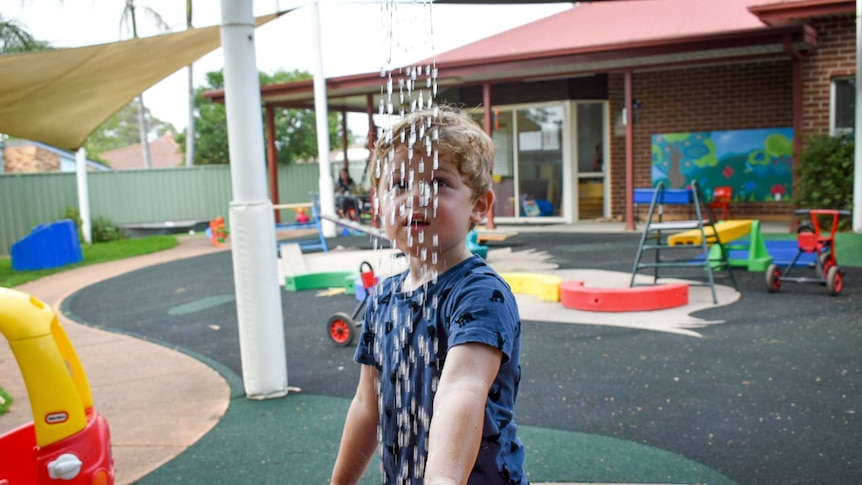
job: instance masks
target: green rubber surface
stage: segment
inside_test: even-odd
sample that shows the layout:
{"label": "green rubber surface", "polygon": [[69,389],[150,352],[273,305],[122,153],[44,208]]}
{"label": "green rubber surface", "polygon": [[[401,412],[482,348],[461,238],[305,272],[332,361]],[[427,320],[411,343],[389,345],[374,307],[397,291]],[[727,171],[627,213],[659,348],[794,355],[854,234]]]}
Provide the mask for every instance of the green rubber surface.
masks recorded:
{"label": "green rubber surface", "polygon": [[[261,401],[248,400],[234,389],[227,415],[212,430],[185,452],[137,482],[141,485],[175,483],[208,485],[223,482],[224,477],[247,478],[245,483],[298,485],[327,484],[334,463],[346,413],[350,403],[349,399],[293,393],[284,398]],[[522,426],[519,432],[527,452],[525,466],[530,482],[564,482],[569,481],[615,483],[707,483],[711,485],[736,485],[733,481],[707,467],[670,452],[633,442],[596,435]],[[374,484],[382,481],[375,456],[365,471],[361,484]],[[265,433],[256,433],[255,430],[269,430]]]}
{"label": "green rubber surface", "polygon": [[[347,289],[349,294],[355,292],[353,280],[359,276],[358,272],[352,271],[336,271],[332,272],[325,272],[309,273],[300,275],[288,276],[285,279],[284,289],[291,292],[315,289],[323,289],[337,287]],[[353,291],[349,290],[353,287]]]}

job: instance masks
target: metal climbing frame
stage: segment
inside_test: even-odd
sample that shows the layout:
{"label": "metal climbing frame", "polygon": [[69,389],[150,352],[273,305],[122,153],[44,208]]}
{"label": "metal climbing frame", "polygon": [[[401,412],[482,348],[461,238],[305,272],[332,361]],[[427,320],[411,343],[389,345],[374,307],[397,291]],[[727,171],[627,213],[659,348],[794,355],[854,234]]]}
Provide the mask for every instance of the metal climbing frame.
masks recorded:
{"label": "metal climbing frame", "polygon": [[[728,260],[728,251],[720,239],[720,234],[715,227],[715,219],[711,210],[703,201],[698,184],[693,181],[688,189],[666,189],[662,181],[655,189],[636,189],[635,202],[646,203],[645,197],[650,197],[650,206],[632,270],[630,286],[654,285],[671,278],[696,281],[689,286],[710,286],[714,304],[718,303],[715,282],[716,276],[725,276],[731,279],[733,286],[737,289],[737,283]],[[664,207],[667,204],[689,205],[693,210],[694,220],[664,221]],[[699,231],[699,244],[669,244],[668,237],[683,231]],[[636,276],[645,270],[649,270],[653,277],[652,283],[636,283]],[[710,246],[716,244],[720,248],[717,258],[710,259]],[[647,252],[654,253],[650,261],[643,261]],[[671,269],[677,272],[673,274],[663,272]],[[673,253],[672,257],[664,257],[668,252]]]}

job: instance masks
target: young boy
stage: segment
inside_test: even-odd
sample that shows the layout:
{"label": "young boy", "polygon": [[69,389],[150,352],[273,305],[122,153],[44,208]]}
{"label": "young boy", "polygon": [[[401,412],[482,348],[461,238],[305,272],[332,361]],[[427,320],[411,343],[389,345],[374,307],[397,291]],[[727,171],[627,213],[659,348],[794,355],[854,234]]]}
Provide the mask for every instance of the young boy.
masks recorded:
{"label": "young boy", "polygon": [[379,451],[384,484],[527,484],[523,468],[524,452],[514,419],[514,406],[520,379],[520,319],[515,299],[506,282],[479,257],[471,255],[466,246],[467,233],[486,216],[494,199],[491,187],[494,147],[491,138],[469,117],[442,107],[408,114],[377,143],[373,183],[379,194],[379,214],[387,235],[408,258],[408,269],[381,282],[373,289],[355,358],[362,366],[358,388],[349,409],[331,484],[354,484],[360,479],[375,450]]}

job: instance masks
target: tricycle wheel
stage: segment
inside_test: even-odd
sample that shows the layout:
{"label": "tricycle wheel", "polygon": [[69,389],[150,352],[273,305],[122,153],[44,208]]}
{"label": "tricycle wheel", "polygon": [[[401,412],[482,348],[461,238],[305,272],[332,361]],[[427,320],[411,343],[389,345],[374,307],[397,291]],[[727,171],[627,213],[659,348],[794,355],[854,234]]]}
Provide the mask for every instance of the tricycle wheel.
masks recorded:
{"label": "tricycle wheel", "polygon": [[768,292],[773,293],[779,291],[781,286],[781,271],[776,264],[771,264],[767,269],[765,275],[766,287]]}
{"label": "tricycle wheel", "polygon": [[817,276],[825,278],[828,274],[829,270],[833,265],[830,251],[823,251],[818,256],[818,261],[823,274]]}
{"label": "tricycle wheel", "polygon": [[354,338],[355,326],[351,317],[345,313],[340,312],[331,316],[327,324],[327,331],[330,338],[336,345],[343,346],[347,346],[351,344]]}
{"label": "tricycle wheel", "polygon": [[838,266],[831,266],[827,274],[827,288],[831,296],[836,296],[842,292],[843,286],[843,276]]}

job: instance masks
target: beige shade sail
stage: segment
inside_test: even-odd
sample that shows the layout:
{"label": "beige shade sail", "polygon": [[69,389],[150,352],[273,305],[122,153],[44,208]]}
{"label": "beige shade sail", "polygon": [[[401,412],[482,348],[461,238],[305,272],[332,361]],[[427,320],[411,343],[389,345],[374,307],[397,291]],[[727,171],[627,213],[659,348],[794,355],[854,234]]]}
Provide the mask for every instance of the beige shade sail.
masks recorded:
{"label": "beige shade sail", "polygon": [[[87,137],[112,115],[150,87],[220,46],[220,26],[208,27],[119,42],[77,48],[59,49],[0,57],[0,133],[41,142],[68,150],[76,150],[83,145]],[[286,12],[255,18],[257,28]]]}

